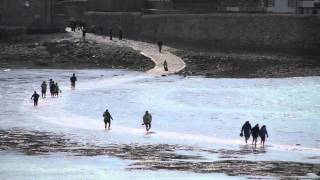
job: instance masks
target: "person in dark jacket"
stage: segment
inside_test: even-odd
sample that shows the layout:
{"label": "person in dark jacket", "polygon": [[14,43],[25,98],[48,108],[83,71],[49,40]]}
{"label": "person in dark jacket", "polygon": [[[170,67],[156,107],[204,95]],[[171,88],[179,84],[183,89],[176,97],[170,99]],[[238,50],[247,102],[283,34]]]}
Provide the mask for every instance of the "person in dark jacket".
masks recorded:
{"label": "person in dark jacket", "polygon": [[251,133],[253,138],[252,144],[256,145],[255,146],[256,148],[257,140],[258,136],[259,138],[259,133],[260,129],[259,128],[259,124],[257,124],[251,129]]}
{"label": "person in dark jacket", "polygon": [[261,143],[264,148],[264,146],[266,137],[266,135],[268,139],[268,135],[269,136],[265,125],[263,125],[260,130],[259,133],[259,135],[261,139]]}
{"label": "person in dark jacket", "polygon": [[51,79],[49,81],[49,86],[51,97],[54,97],[54,93],[55,85],[54,81]]}
{"label": "person in dark jacket", "polygon": [[162,51],[163,42],[161,41],[158,42],[159,53],[163,52]]}
{"label": "person in dark jacket", "polygon": [[41,83],[41,88],[42,98],[45,98],[46,97],[47,85],[45,81],[43,81],[42,85]]}
{"label": "person in dark jacket", "polygon": [[166,71],[168,71],[168,64],[166,60],[165,60],[163,64],[165,72]]}
{"label": "person in dark jacket", "polygon": [[108,130],[112,129],[110,128],[111,126],[111,120],[113,120],[112,116],[111,115],[108,110],[107,108],[106,110],[103,114],[105,126],[105,130],[106,129],[108,125]]}
{"label": "person in dark jacket", "polygon": [[73,73],[73,74],[70,78],[71,85],[71,89],[75,89],[76,82],[77,80],[77,76],[76,78],[75,73]]}
{"label": "person in dark jacket", "polygon": [[86,38],[86,30],[83,26],[82,29],[82,36],[84,42]]}
{"label": "person in dark jacket", "polygon": [[55,83],[54,88],[54,95],[58,97],[60,92],[62,91],[60,89],[58,83]]}
{"label": "person in dark jacket", "polygon": [[35,90],[34,93],[31,97],[31,98],[34,102],[34,106],[38,106],[38,100],[40,96],[41,95],[37,94],[37,93]]}
{"label": "person in dark jacket", "polygon": [[249,138],[250,138],[251,130],[251,125],[249,121],[246,121],[244,125],[242,127],[240,135],[242,138],[244,134],[246,144]]}
{"label": "person in dark jacket", "polygon": [[109,31],[109,39],[112,40],[113,38],[113,30],[111,28]]}
{"label": "person in dark jacket", "polygon": [[148,135],[150,128],[151,130],[152,115],[147,111],[146,111],[143,117],[143,124],[141,124],[146,126],[146,132]]}

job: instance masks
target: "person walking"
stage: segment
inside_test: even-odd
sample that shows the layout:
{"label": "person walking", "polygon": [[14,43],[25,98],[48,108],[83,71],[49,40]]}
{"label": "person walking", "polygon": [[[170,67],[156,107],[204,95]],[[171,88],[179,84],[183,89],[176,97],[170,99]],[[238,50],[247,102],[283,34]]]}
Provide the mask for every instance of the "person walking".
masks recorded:
{"label": "person walking", "polygon": [[159,53],[163,52],[162,51],[163,42],[161,41],[158,42]]}
{"label": "person walking", "polygon": [[37,94],[37,93],[35,90],[32,96],[31,95],[31,100],[35,101],[34,102],[34,106],[38,106],[38,100],[40,96],[41,95]]}
{"label": "person walking", "polygon": [[150,129],[151,129],[152,115],[147,111],[146,111],[143,117],[143,124],[141,125],[145,125],[146,129],[146,134],[148,134]]}
{"label": "person walking", "polygon": [[261,143],[260,144],[264,147],[266,136],[268,139],[269,136],[265,125],[263,125],[260,130],[259,133],[259,135],[261,139]]}
{"label": "person walking", "polygon": [[103,114],[105,126],[105,128],[106,130],[108,125],[108,130],[112,129],[111,128],[111,120],[113,120],[112,116],[111,115],[108,110],[107,108],[106,110]]}
{"label": "person walking", "polygon": [[167,71],[168,71],[168,65],[166,59],[163,64],[164,70]]}
{"label": "person walking", "polygon": [[114,39],[113,38],[113,30],[111,29],[110,28],[109,35],[110,40]]}
{"label": "person walking", "polygon": [[71,89],[74,90],[76,85],[77,77],[76,78],[75,73],[73,73],[73,74],[70,78],[71,85]]}
{"label": "person walking", "polygon": [[51,97],[54,97],[55,86],[55,82],[51,79],[49,81],[49,86]]}
{"label": "person walking", "polygon": [[242,138],[244,134],[246,145],[249,138],[250,138],[251,130],[251,125],[249,121],[247,121],[243,124],[240,135]]}
{"label": "person walking", "polygon": [[82,29],[82,36],[84,42],[86,38],[86,30],[83,26]]}
{"label": "person walking", "polygon": [[251,130],[252,138],[253,136],[252,145],[254,144],[256,148],[257,140],[258,136],[259,138],[259,133],[260,129],[259,128],[259,124],[256,124]]}
{"label": "person walking", "polygon": [[58,97],[60,92],[62,91],[60,89],[58,83],[55,83],[54,88],[54,96],[57,96]]}
{"label": "person walking", "polygon": [[46,96],[47,86],[46,81],[43,81],[42,85],[41,83],[41,90],[42,98],[46,98]]}

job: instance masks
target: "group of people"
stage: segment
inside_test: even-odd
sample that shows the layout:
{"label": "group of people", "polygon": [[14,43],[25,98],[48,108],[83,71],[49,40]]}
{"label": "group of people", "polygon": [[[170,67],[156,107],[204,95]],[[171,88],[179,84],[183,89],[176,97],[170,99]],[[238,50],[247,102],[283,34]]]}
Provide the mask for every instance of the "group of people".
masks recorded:
{"label": "group of people", "polygon": [[[252,144],[257,145],[257,140],[259,136],[261,140],[261,145],[264,146],[266,138],[267,137],[268,138],[269,136],[265,125],[264,125],[260,128],[259,129],[259,124],[257,124],[253,127],[251,127],[250,121],[246,121],[242,127],[241,130],[240,136],[245,138],[245,142],[248,143],[248,140],[252,134]],[[58,96],[61,91],[58,84],[51,79],[49,81],[49,86],[51,97],[54,97]],[[144,125],[146,129],[147,134],[148,134],[150,129],[151,129],[152,116],[147,110],[143,116],[143,121],[142,125]],[[111,120],[113,120],[113,118],[108,110],[107,108],[103,115],[105,125],[105,129],[111,129]],[[41,83],[41,88],[42,98],[46,98],[47,85],[46,81],[43,81],[42,85]],[[77,78],[75,74],[74,72],[70,78],[71,86],[71,90],[75,89]],[[34,106],[37,106],[40,95],[35,91],[31,97],[32,100],[34,100]]]}
{"label": "group of people", "polygon": [[[152,115],[147,111],[146,111],[142,119],[143,119],[143,121],[142,126],[143,124],[146,128],[146,134],[148,134],[150,129],[151,129]],[[107,108],[106,110],[103,114],[105,126],[105,130],[106,129],[110,130],[111,128],[111,120],[113,120],[113,118]]]}
{"label": "group of people", "polygon": [[[53,81],[51,78],[49,81],[49,88],[51,97],[57,97],[60,95],[58,94],[62,92],[59,87],[58,83]],[[45,93],[41,93],[45,95],[46,93],[46,89],[41,89],[43,90],[41,91]],[[45,81],[42,83],[46,83]]]}
{"label": "group of people", "polygon": [[[51,78],[49,81],[49,88],[51,97],[58,97],[60,92],[62,92],[60,88],[59,87],[58,83],[53,81]],[[47,81],[43,81],[41,85],[41,94],[42,98],[46,98],[46,95],[48,86],[46,82]],[[40,95],[36,92],[38,91],[34,91],[33,96],[32,94],[31,98],[34,102],[34,106],[38,106],[38,102]],[[75,89],[75,84],[77,80],[77,79],[74,72],[73,74],[70,78],[71,85],[71,89]]]}
{"label": "group of people", "polygon": [[252,135],[252,145],[254,144],[256,148],[257,142],[258,137],[260,137],[261,141],[260,143],[263,147],[267,136],[267,139],[269,136],[265,125],[264,125],[260,128],[259,129],[259,124],[256,124],[252,129],[250,122],[248,121],[246,121],[242,127],[241,130],[240,136],[245,138],[245,142],[247,143],[247,142],[251,135]]}
{"label": "group of people", "polygon": [[[58,97],[61,92],[61,91],[57,82],[54,82],[51,78],[49,81],[49,88],[51,97]],[[41,85],[41,94],[42,98],[46,98],[47,86],[48,86],[46,82],[47,81],[43,81]],[[40,95],[36,92],[38,91],[34,91],[33,96],[32,94],[31,98],[34,102],[34,106],[38,106],[38,102]]]}
{"label": "group of people", "polygon": [[[103,32],[103,28],[102,26],[98,26],[98,27],[94,25],[91,26],[91,31],[94,35],[95,34],[103,35],[104,31]],[[118,34],[118,39],[121,40],[123,39],[123,33],[122,29],[119,29]],[[113,40],[113,38],[114,34],[113,29],[109,29],[109,39],[112,40]]]}
{"label": "group of people", "polygon": [[79,31],[85,27],[86,25],[86,23],[82,21],[77,20],[75,21],[70,21],[69,24],[70,27],[73,32]]}

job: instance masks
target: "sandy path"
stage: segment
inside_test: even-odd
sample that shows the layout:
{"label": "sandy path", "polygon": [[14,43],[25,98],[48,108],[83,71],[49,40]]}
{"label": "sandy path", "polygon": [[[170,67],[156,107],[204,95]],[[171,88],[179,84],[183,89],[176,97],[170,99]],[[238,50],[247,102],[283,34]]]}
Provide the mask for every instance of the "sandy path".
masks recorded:
{"label": "sandy path", "polygon": [[[186,65],[184,61],[179,57],[175,55],[168,51],[169,49],[170,48],[164,46],[162,49],[162,53],[159,53],[158,46],[155,44],[153,44],[145,42],[130,40],[124,39],[126,40],[121,40],[121,41],[116,38],[112,39],[114,40],[109,40],[109,37],[96,35],[89,33],[87,33],[86,39],[94,41],[100,43],[104,43],[113,44],[121,46],[125,46],[130,47],[136,50],[141,52],[144,56],[148,57],[153,61],[155,62],[155,67],[147,72],[148,73],[156,75],[164,75],[173,74],[180,71],[184,69]],[[166,60],[168,64],[168,71],[165,71],[163,67],[163,62]],[[81,38],[81,34],[79,33],[72,33],[74,37],[75,36]]]}

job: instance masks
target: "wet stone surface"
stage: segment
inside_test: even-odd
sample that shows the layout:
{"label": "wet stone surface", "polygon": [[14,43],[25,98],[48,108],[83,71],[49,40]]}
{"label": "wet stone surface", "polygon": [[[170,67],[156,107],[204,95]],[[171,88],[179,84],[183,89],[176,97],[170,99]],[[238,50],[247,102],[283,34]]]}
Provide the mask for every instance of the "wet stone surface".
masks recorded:
{"label": "wet stone surface", "polygon": [[199,156],[175,154],[176,150],[192,151],[193,147],[187,147],[175,145],[163,144],[148,145],[130,144],[110,144],[104,147],[93,145],[74,142],[62,135],[59,135],[47,132],[30,131],[26,131],[19,129],[12,129],[10,130],[0,130],[0,150],[4,150],[8,151],[12,150],[24,153],[28,155],[45,155],[45,154],[58,152],[69,153],[76,156],[89,156],[108,155],[118,157],[123,159],[138,160],[143,160],[166,161],[182,159],[185,160],[200,160],[203,158]]}
{"label": "wet stone surface", "polygon": [[[65,136],[48,132],[28,131],[21,129],[11,129],[9,130],[0,130],[0,150],[5,151],[17,151],[29,155],[45,155],[51,153],[67,153],[76,156],[93,156],[106,155],[131,160],[136,160],[126,169],[131,170],[160,170],[158,169],[181,171],[188,171],[198,173],[224,173],[231,176],[237,176],[241,175],[248,176],[271,176],[285,178],[289,177],[306,176],[310,173],[320,175],[320,164],[313,164],[292,162],[276,161],[253,161],[241,160],[243,155],[265,153],[265,150],[253,150],[246,148],[240,148],[240,150],[216,149],[206,149],[188,146],[164,144],[112,144],[105,146],[100,146],[75,142],[69,139]],[[210,161],[200,155],[201,152],[218,156],[221,159],[227,159],[218,161]],[[178,153],[182,151],[192,153],[188,154]]]}
{"label": "wet stone surface", "polygon": [[204,162],[138,162],[131,165],[129,169],[152,170],[157,170],[161,169],[168,170],[175,170],[190,171],[198,173],[224,173],[230,176],[237,176],[241,175],[252,176],[272,176],[284,178],[306,176],[310,173],[320,175],[320,164],[312,164],[292,162],[272,161],[256,161],[234,160],[224,160],[226,161]]}

